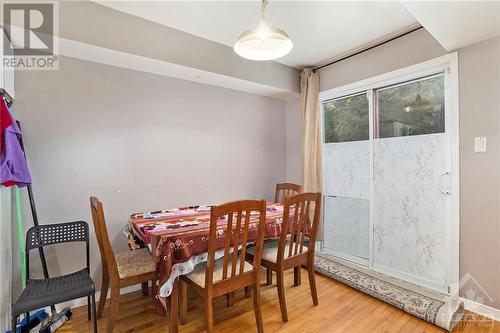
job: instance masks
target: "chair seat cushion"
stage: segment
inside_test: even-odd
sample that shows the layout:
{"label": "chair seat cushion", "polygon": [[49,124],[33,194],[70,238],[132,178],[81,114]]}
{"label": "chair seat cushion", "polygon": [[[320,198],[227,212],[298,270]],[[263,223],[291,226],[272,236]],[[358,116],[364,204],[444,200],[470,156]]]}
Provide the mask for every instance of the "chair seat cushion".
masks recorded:
{"label": "chair seat cushion", "polygon": [[[198,264],[193,271],[184,276],[189,279],[195,283],[199,286],[203,288],[205,287],[206,262]],[[222,280],[223,270],[223,264],[224,258],[219,258],[221,259],[216,260],[214,269],[213,278],[213,282],[215,283]],[[233,254],[230,254],[228,260],[228,268],[227,275],[230,276],[231,274],[232,262]],[[253,265],[245,261],[244,262],[244,272],[249,272],[253,270]],[[240,267],[241,257],[238,255],[237,259],[236,272],[239,273]]]}
{"label": "chair seat cushion", "polygon": [[[273,241],[264,242],[264,247],[262,257],[262,259],[270,262],[277,263],[278,247],[279,242],[276,240],[271,240]],[[289,249],[290,242],[288,240],[285,245],[285,258],[287,258]],[[248,253],[252,255],[255,255],[255,247],[251,247],[253,248],[248,248]],[[305,252],[309,249],[305,246],[303,246],[303,252]]]}
{"label": "chair seat cushion", "polygon": [[122,279],[143,274],[153,272],[155,272],[155,266],[153,258],[151,254],[147,248],[141,248],[136,250],[131,251],[127,251],[115,254],[115,259],[117,264],[119,276]]}
{"label": "chair seat cushion", "polygon": [[94,284],[86,269],[77,272],[57,277],[46,279],[32,279],[28,281],[26,287],[13,305],[12,311],[15,316],[51,305],[91,295],[95,292]]}

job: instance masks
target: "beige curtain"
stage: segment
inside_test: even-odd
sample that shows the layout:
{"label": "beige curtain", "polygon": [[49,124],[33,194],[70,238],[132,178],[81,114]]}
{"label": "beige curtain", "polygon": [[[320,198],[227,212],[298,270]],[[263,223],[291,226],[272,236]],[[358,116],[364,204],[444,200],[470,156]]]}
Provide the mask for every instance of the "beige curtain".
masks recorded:
{"label": "beige curtain", "polygon": [[[310,68],[305,68],[301,73],[301,100],[302,122],[302,149],[303,171],[303,190],[306,192],[323,192],[322,163],[322,150],[321,127],[321,120],[319,106],[319,75]],[[320,216],[320,224],[318,230],[318,240],[323,240],[323,232],[322,219]]]}

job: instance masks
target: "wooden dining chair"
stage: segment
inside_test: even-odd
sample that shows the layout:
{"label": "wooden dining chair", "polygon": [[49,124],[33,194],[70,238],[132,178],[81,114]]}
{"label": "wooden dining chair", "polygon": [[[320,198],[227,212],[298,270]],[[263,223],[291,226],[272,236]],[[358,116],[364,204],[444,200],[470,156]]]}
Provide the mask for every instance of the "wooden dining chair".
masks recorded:
{"label": "wooden dining chair", "polygon": [[[239,289],[253,287],[253,300],[258,333],[263,332],[260,293],[260,261],[262,252],[265,227],[266,201],[246,200],[233,202],[211,207],[210,226],[208,244],[208,258],[206,263],[197,265],[191,273],[181,276],[180,283],[181,293],[180,316],[181,324],[185,324],[187,320],[187,289],[188,285],[205,300],[205,308],[207,329],[208,333],[213,332],[214,325],[213,316],[213,298],[229,294]],[[255,241],[253,266],[245,260],[248,243],[250,239]],[[216,249],[223,249],[224,256],[216,260]],[[251,219],[251,212],[258,212],[258,219]]]}
{"label": "wooden dining chair", "polygon": [[148,295],[148,282],[156,279],[155,266],[152,256],[147,248],[143,248],[135,250],[118,253],[114,253],[110,243],[105,220],[102,203],[95,197],[91,197],[90,202],[94,227],[101,256],[103,271],[101,291],[97,314],[98,318],[102,317],[110,282],[111,282],[111,300],[109,316],[106,332],[111,333],[116,319],[119,304],[120,288],[137,284],[142,284],[143,295]]}
{"label": "wooden dining chair", "polygon": [[[288,322],[284,289],[284,274],[286,270],[294,268],[295,272],[294,276],[295,284],[300,283],[300,274],[301,266],[305,265],[308,270],[310,288],[314,305],[318,305],[318,300],[315,280],[314,267],[315,244],[318,228],[321,200],[321,193],[302,193],[294,196],[285,197],[284,204],[284,210],[281,234],[278,242],[265,242],[261,260],[261,265],[267,269],[276,272],[277,278],[278,295],[283,322]],[[252,261],[258,255],[251,247],[247,253],[247,260]]]}
{"label": "wooden dining chair", "polygon": [[302,192],[302,186],[297,184],[291,183],[278,183],[276,185],[275,198],[274,202],[279,203],[284,203],[284,199],[287,195],[288,196],[294,195],[299,193]]}

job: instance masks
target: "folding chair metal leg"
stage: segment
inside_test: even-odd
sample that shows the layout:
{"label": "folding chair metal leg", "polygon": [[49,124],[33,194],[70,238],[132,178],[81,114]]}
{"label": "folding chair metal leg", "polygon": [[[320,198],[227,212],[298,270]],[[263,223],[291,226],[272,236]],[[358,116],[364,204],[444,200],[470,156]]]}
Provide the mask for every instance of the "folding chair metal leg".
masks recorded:
{"label": "folding chair metal leg", "polygon": [[12,326],[11,328],[11,332],[14,332],[12,333],[16,332],[17,318],[17,316],[12,316],[12,321],[11,326]]}
{"label": "folding chair metal leg", "polygon": [[91,297],[89,296],[87,297],[87,301],[88,307],[87,305],[88,319],[90,322],[91,318]]}
{"label": "folding chair metal leg", "polygon": [[92,308],[93,318],[93,325],[94,333],[96,333],[98,332],[97,325],[97,313],[96,309],[95,294],[93,294],[89,297],[91,297]]}

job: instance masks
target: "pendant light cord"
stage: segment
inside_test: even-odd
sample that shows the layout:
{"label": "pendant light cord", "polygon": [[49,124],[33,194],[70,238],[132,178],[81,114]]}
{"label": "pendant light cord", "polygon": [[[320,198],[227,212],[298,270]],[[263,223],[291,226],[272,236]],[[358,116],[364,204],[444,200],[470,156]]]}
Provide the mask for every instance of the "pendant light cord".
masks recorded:
{"label": "pendant light cord", "polygon": [[268,2],[267,0],[262,0],[261,7],[261,19],[264,20],[264,16],[265,10],[267,6]]}

